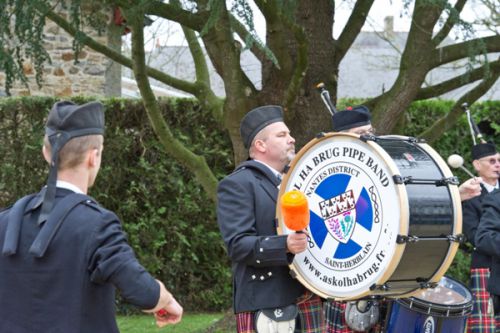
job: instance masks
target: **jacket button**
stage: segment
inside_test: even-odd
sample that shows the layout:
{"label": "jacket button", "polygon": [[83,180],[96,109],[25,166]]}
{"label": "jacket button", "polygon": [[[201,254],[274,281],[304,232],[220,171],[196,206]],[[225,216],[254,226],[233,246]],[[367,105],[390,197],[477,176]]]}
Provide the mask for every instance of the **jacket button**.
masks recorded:
{"label": "jacket button", "polygon": [[268,272],[268,276],[272,276],[272,272]]}
{"label": "jacket button", "polygon": [[256,260],[256,263],[259,264],[260,264],[260,260]]}
{"label": "jacket button", "polygon": [[254,275],[252,275],[252,279],[256,279],[256,276]]}
{"label": "jacket button", "polygon": [[259,251],[262,252],[264,251],[263,248],[260,248]]}
{"label": "jacket button", "polygon": [[263,280],[266,278],[264,276],[260,276],[260,279]]}

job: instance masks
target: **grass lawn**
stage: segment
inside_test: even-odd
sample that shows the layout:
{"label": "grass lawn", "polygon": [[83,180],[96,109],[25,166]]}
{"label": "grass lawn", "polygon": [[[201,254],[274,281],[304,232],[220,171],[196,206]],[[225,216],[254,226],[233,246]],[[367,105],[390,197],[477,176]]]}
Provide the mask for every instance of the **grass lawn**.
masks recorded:
{"label": "grass lawn", "polygon": [[224,315],[221,313],[208,313],[210,314],[203,313],[199,314],[191,313],[184,313],[181,323],[174,325],[168,325],[161,329],[157,328],[154,319],[152,315],[144,315],[122,316],[117,316],[117,322],[121,333],[196,333],[209,326]]}

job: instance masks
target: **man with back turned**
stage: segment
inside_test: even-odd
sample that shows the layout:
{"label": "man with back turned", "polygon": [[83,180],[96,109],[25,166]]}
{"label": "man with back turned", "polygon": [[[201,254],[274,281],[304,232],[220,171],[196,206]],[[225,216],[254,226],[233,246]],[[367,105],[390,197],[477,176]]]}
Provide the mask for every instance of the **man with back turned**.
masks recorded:
{"label": "man with back turned", "polygon": [[49,114],[47,122],[43,150],[43,155],[50,165],[48,182],[41,192],[24,197],[0,215],[0,332],[31,333],[63,333],[82,332],[103,333],[118,332],[115,317],[115,288],[119,289],[123,298],[143,310],[154,313],[158,326],[179,322],[182,315],[182,308],[161,282],[156,280],[140,265],[127,241],[117,216],[100,205],[86,193],[94,183],[100,168],[103,149],[104,121],[104,111],[101,102],[92,102],[82,105],[64,101],[55,104]]}

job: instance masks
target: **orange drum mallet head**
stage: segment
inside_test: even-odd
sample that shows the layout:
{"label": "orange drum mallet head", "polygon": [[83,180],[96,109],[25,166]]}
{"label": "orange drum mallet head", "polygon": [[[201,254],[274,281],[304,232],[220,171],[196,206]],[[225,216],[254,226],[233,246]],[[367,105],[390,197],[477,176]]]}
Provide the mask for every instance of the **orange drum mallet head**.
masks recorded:
{"label": "orange drum mallet head", "polygon": [[283,194],[280,201],[281,210],[285,225],[291,230],[298,231],[305,229],[309,225],[310,215],[307,198],[304,193],[297,190],[292,190]]}

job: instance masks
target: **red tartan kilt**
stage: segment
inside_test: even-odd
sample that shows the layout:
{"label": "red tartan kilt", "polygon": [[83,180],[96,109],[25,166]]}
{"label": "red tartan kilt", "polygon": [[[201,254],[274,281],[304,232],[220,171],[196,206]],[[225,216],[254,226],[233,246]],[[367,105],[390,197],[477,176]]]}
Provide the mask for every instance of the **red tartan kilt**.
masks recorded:
{"label": "red tartan kilt", "polygon": [[490,274],[488,268],[478,268],[474,269],[471,269],[471,283],[470,288],[474,297],[472,313],[470,315],[467,320],[467,326],[466,333],[495,333],[495,321],[490,294],[487,290],[487,284]]}

